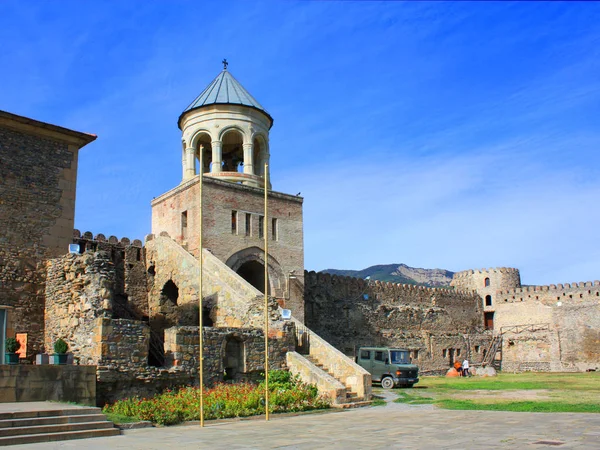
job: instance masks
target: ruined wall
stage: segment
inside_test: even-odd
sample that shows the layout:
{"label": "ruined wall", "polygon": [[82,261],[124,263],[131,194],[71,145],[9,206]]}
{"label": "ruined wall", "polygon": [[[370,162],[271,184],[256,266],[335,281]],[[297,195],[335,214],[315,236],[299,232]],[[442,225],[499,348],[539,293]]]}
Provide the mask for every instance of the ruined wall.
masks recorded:
{"label": "ruined wall", "polygon": [[27,356],[32,359],[43,343],[45,260],[66,253],[73,229],[78,152],[81,147],[95,138],[87,135],[87,143],[82,134],[0,111],[0,253],[0,307],[8,307],[8,314],[13,327],[7,330],[9,337],[16,332],[28,333]]}
{"label": "ruined wall", "polygon": [[110,259],[114,267],[115,276],[114,293],[114,313],[116,317],[140,320],[148,317],[148,305],[147,301],[148,291],[148,279],[146,271],[145,250],[141,241],[137,239],[133,241],[126,237],[119,239],[115,236],[106,237],[102,234],[94,235],[88,231],[82,234],[79,230],[75,229],[72,234],[72,242],[80,246],[80,254],[89,251],[106,251],[110,255]]}
{"label": "ruined wall", "polygon": [[90,252],[81,255],[77,254],[69,254],[48,261],[46,289],[46,306],[44,320],[46,352],[53,353],[53,344],[60,337],[69,344],[69,351],[80,364],[98,364],[98,343],[94,338],[97,317],[111,318],[113,313],[113,289],[115,282],[115,271],[108,252]]}
{"label": "ruined wall", "polygon": [[[257,261],[264,266],[264,241],[259,232],[259,217],[264,214],[264,191],[260,189],[204,177],[203,188],[203,231],[204,247],[235,271],[248,261]],[[293,311],[295,317],[302,320],[304,311],[302,298],[304,265],[303,258],[303,235],[302,198],[271,191],[269,195],[269,218],[268,222],[269,248],[269,276],[271,284],[271,295],[280,299],[282,303]],[[198,257],[198,198],[199,192],[198,177],[194,177],[152,201],[152,233],[156,235],[165,232],[194,255]],[[292,270],[297,278],[292,282],[298,289],[291,289],[291,294],[287,300],[287,276]],[[272,218],[277,219],[277,240],[272,239]],[[232,210],[237,212],[236,227],[232,229]],[[246,214],[250,215],[250,229],[246,235]]]}
{"label": "ruined wall", "polygon": [[580,371],[600,367],[600,281],[541,286],[532,286],[497,292],[496,321],[497,330],[503,334],[503,369],[515,371],[533,370],[538,371]]}
{"label": "ruined wall", "polygon": [[305,284],[306,324],[321,337],[347,355],[353,355],[359,346],[385,345],[410,349],[414,363],[419,364],[423,371],[443,371],[456,359],[461,359],[470,354],[472,361],[476,363],[482,359],[484,350],[490,342],[491,334],[483,332],[481,298],[473,293],[458,292],[451,289],[436,289],[419,286],[367,281],[356,278],[309,272],[305,272]]}

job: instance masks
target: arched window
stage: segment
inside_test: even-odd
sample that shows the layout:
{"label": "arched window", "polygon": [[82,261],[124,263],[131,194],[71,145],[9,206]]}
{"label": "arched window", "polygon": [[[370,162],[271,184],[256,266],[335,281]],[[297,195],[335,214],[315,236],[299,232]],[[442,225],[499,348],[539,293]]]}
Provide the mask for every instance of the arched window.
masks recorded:
{"label": "arched window", "polygon": [[485,306],[492,306],[492,297],[491,295],[487,295],[485,298]]}
{"label": "arched window", "polygon": [[490,280],[489,278],[485,278],[484,282],[484,286],[487,287],[491,286],[490,285]]}

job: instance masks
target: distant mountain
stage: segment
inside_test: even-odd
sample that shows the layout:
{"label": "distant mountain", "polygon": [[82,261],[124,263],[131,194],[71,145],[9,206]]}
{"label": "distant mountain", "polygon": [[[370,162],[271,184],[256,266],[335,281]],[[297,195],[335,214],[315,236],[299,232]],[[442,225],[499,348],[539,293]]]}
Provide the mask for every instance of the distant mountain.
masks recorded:
{"label": "distant mountain", "polygon": [[442,269],[431,269],[413,268],[403,264],[390,264],[386,265],[375,265],[362,270],[349,270],[327,269],[321,272],[326,273],[361,278],[365,278],[370,276],[372,280],[376,280],[390,282],[405,284],[412,284],[439,287],[449,286],[453,276],[454,272]]}

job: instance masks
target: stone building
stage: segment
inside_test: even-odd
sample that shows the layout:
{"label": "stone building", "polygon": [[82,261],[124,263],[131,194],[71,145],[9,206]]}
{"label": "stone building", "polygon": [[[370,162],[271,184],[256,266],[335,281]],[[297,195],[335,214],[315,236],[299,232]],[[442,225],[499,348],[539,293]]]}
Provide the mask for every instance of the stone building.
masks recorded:
{"label": "stone building", "polygon": [[45,263],[48,259],[60,256],[67,252],[72,239],[74,223],[78,154],[79,150],[96,139],[95,135],[75,131],[6,112],[0,110],[0,358],[4,360],[4,340],[6,336],[14,337],[15,333],[26,339],[26,347],[20,355],[31,358],[42,349],[44,334],[44,295],[46,275]]}

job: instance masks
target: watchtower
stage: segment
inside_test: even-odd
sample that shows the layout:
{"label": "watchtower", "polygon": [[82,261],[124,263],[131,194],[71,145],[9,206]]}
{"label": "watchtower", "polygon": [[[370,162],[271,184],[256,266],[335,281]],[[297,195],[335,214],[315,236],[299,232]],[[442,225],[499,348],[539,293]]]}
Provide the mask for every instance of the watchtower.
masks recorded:
{"label": "watchtower", "polygon": [[475,270],[469,270],[455,273],[451,285],[460,290],[474,291],[482,297],[484,312],[484,323],[486,328],[493,329],[495,306],[495,298],[497,292],[521,287],[520,274],[519,270],[515,268],[503,268],[495,268]]}

